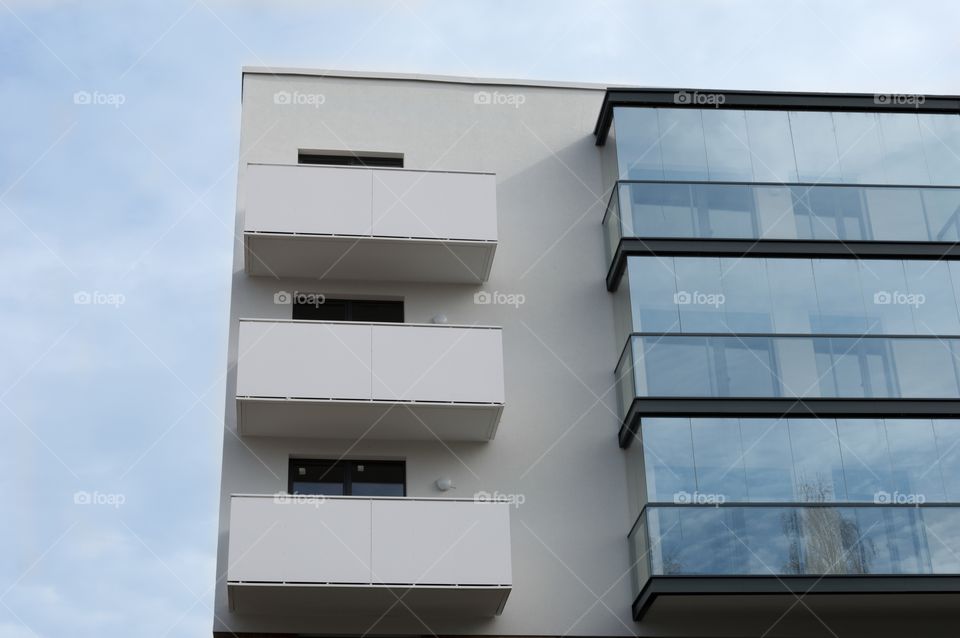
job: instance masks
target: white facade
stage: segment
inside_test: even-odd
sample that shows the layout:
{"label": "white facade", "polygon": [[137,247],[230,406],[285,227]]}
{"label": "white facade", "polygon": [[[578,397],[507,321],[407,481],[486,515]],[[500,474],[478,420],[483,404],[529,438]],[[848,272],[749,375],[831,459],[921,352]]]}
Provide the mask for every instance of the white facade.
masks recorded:
{"label": "white facade", "polygon": [[[631,619],[630,557],[626,537],[630,524],[624,452],[617,445],[618,412],[612,372],[619,353],[614,334],[613,301],[603,282],[608,265],[600,225],[605,204],[600,152],[592,133],[605,87],[504,83],[456,79],[246,70],[244,76],[218,561],[215,631],[227,634],[521,635],[628,636],[644,630]],[[305,499],[286,503],[272,496],[287,491],[289,458],[341,459],[405,460],[407,499],[328,499],[319,507]],[[403,299],[406,325],[295,322],[278,293],[315,293],[337,298]],[[296,166],[299,151],[403,154],[403,170]],[[456,489],[439,492],[436,480],[450,478]]]}

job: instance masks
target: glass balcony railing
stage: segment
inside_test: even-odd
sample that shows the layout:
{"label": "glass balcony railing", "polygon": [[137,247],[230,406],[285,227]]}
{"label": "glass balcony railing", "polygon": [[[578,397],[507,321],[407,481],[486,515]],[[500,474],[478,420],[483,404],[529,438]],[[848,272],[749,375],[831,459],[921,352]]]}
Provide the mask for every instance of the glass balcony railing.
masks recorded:
{"label": "glass balcony railing", "polygon": [[721,336],[697,334],[635,334],[630,337],[616,369],[623,413],[625,418],[635,398],[852,399],[960,399],[960,338],[923,337],[856,336],[828,337],[797,335],[779,336]]}
{"label": "glass balcony railing", "polygon": [[620,238],[759,239],[844,241],[954,242],[960,239],[960,187],[917,187],[796,184],[792,185],[731,182],[675,182],[622,180],[614,189],[603,221],[608,249],[611,259]]}
{"label": "glass balcony railing", "polygon": [[836,504],[802,505],[657,505],[645,507],[629,535],[635,593],[639,594],[650,578],[660,576],[836,576],[960,574],[960,506],[840,505]]}

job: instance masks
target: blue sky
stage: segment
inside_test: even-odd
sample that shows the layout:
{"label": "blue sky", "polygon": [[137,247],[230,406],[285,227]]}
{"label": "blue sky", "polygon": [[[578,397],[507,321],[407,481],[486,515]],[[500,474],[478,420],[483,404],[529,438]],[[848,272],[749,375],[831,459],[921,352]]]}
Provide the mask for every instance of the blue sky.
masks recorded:
{"label": "blue sky", "polygon": [[959,4],[952,1],[763,0],[618,2],[460,1],[67,0],[0,0],[0,273],[0,434],[0,508],[0,637],[208,636],[210,631],[231,256],[242,65],[294,66],[602,82],[655,86],[960,94]]}

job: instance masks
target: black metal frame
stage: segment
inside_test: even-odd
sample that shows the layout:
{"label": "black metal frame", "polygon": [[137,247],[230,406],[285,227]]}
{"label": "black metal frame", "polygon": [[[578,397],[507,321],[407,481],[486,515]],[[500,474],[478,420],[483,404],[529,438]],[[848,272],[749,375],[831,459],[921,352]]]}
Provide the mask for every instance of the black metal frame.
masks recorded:
{"label": "black metal frame", "polygon": [[656,576],[650,577],[638,596],[632,602],[633,619],[640,622],[659,596],[740,595],[744,594],[797,596],[818,595],[853,595],[874,594],[878,595],[911,594],[960,594],[960,576],[948,575],[887,576],[883,575],[784,576]]}
{"label": "black metal frame", "polygon": [[[865,94],[847,93],[786,92],[665,88],[607,88],[594,130],[596,145],[601,146],[605,143],[613,117],[613,108],[621,106],[708,109],[822,111],[895,112],[914,112],[960,114],[960,96],[930,95],[916,96],[917,99],[904,103],[898,100],[880,100],[877,96],[892,95],[888,93]],[[723,96],[723,102],[706,105],[692,102],[678,102],[677,96],[681,93]]]}

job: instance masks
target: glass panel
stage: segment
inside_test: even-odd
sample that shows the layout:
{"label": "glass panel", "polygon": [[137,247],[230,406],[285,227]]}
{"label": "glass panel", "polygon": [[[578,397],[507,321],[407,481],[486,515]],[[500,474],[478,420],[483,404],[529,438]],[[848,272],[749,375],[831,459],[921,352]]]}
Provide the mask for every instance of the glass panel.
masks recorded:
{"label": "glass panel", "polygon": [[959,397],[954,365],[954,356],[948,343],[937,339],[890,339],[889,343],[894,355],[895,371],[899,389],[897,396],[908,398],[940,397],[947,398]]}
{"label": "glass panel", "polygon": [[634,331],[657,332],[680,331],[680,307],[677,302],[676,275],[674,269],[674,259],[670,257],[650,257],[638,256],[628,258],[628,271]]}
{"label": "glass panel", "polygon": [[707,171],[706,154],[701,115],[699,109],[671,109],[657,109],[659,119],[660,145],[664,179],[669,180],[707,180],[709,176]]}
{"label": "glass panel", "polygon": [[744,111],[724,109],[701,110],[705,141],[709,179],[715,181],[752,181],[753,173],[745,115]]}
{"label": "glass panel", "polygon": [[720,258],[695,258],[689,259],[679,258],[674,260],[674,266],[677,278],[677,291],[674,301],[679,306],[680,325],[682,332],[728,332],[724,319],[723,306],[725,302],[721,281]]}
{"label": "glass panel", "polygon": [[865,201],[869,211],[869,222],[873,239],[892,241],[929,241],[929,234],[926,224],[920,189],[884,188],[869,188],[864,190]]}
{"label": "glass panel", "polygon": [[929,236],[931,241],[957,241],[960,237],[960,191],[947,189],[923,189],[921,192],[927,221],[929,226]]}
{"label": "glass panel", "polygon": [[614,108],[617,134],[616,138],[619,173],[619,179],[648,179],[659,180],[663,179],[659,140],[660,136],[657,113],[656,109],[636,108]]}
{"label": "glass panel", "polygon": [[925,157],[917,115],[910,113],[877,113],[884,150],[883,156],[888,183],[907,185],[925,185],[931,183]]}
{"label": "glass panel", "polygon": [[810,333],[815,322],[820,320],[816,286],[814,280],[812,262],[807,259],[771,259],[766,262],[771,294],[775,331],[781,333]]}
{"label": "glass panel", "polygon": [[797,217],[800,213],[794,207],[793,191],[787,187],[758,187],[753,187],[756,211],[759,229],[758,238],[769,239],[784,239],[807,238],[799,232]]}
{"label": "glass panel", "polygon": [[921,502],[941,502],[946,500],[941,468],[938,462],[940,458],[932,422],[928,420],[916,419],[890,419],[885,422],[893,466],[894,498],[906,499],[908,503]]}
{"label": "glass panel", "polygon": [[886,180],[882,158],[882,149],[877,119],[874,113],[842,112],[833,112],[832,116],[836,135],[842,178],[845,183],[885,184]]}
{"label": "glass panel", "polygon": [[814,419],[789,419],[788,425],[795,470],[794,496],[797,501],[806,502],[826,502],[847,499],[843,474],[842,461],[835,420]]}
{"label": "glass panel", "polygon": [[674,502],[684,493],[691,494],[697,491],[697,483],[694,465],[694,457],[690,423],[689,419],[643,418],[641,424],[641,432],[648,497],[651,501]]}
{"label": "glass panel", "polygon": [[911,306],[900,302],[904,300],[908,290],[903,261],[869,260],[859,260],[858,264],[859,274],[863,292],[862,296],[866,314],[868,333],[883,334],[914,334],[916,331]]}
{"label": "glass panel", "polygon": [[960,501],[960,421],[952,419],[933,420],[936,437],[939,469],[945,485],[946,500],[955,502]]}
{"label": "glass panel", "polygon": [[355,496],[391,496],[400,497],[405,495],[405,472],[403,463],[395,462],[372,462],[364,461],[352,463],[351,484],[351,494]]}
{"label": "glass panel", "polygon": [[694,454],[696,460],[697,491],[704,495],[719,497],[726,501],[742,501],[746,499],[746,483],[738,419],[691,419]]}
{"label": "glass panel", "polygon": [[890,455],[883,421],[879,419],[837,420],[843,466],[848,501],[857,501],[874,502],[882,493],[890,488],[891,482]]}
{"label": "glass panel", "polygon": [[695,230],[694,210],[691,197],[692,186],[685,184],[634,184],[624,184],[625,198],[636,235],[642,237],[686,237],[699,236]]}
{"label": "glass panel", "polygon": [[740,185],[714,185],[703,184],[693,187],[693,197],[697,218],[698,237],[748,238],[757,236],[759,232],[756,223],[753,194],[750,186]]}
{"label": "glass panel", "polygon": [[753,181],[758,182],[785,183],[797,182],[797,170],[788,116],[786,112],[778,111],[748,110],[745,114],[752,156]]}
{"label": "glass panel", "polygon": [[643,365],[645,369],[647,392],[648,396],[712,396],[715,391],[715,381],[711,369],[706,337],[656,337],[643,340]]}
{"label": "glass panel", "polygon": [[923,508],[922,517],[925,527],[928,551],[930,552],[933,573],[942,574],[960,574],[960,536],[957,532],[960,527],[960,509],[952,507]]}
{"label": "glass panel", "polygon": [[723,308],[726,330],[741,333],[773,333],[773,313],[767,271],[767,259],[720,258],[722,291],[724,296]]}
{"label": "glass panel", "polygon": [[710,345],[714,359],[718,396],[747,397],[780,397],[780,387],[771,339],[758,337],[747,338],[715,338],[710,340]]}
{"label": "glass panel", "polygon": [[924,334],[955,335],[960,333],[960,318],[954,296],[953,283],[950,276],[950,267],[947,262],[913,261],[904,261],[905,270],[909,293],[898,301],[909,306],[913,311],[917,333]]}
{"label": "glass panel", "polygon": [[818,299],[819,313],[812,325],[812,331],[816,333],[836,333],[859,334],[866,332],[867,325],[866,313],[861,292],[857,262],[853,260],[829,259],[813,259],[812,264]]}
{"label": "glass panel", "polygon": [[925,114],[918,115],[925,157],[932,183],[940,185],[955,185],[960,184],[960,116],[953,114]]}
{"label": "glass panel", "polygon": [[794,489],[793,463],[787,421],[771,419],[740,419],[740,427],[748,495],[747,500],[754,502],[791,501],[793,497]]}
{"label": "glass panel", "polygon": [[839,183],[842,178],[832,118],[830,112],[808,112],[790,112],[789,117],[798,172],[799,181],[814,183]]}

